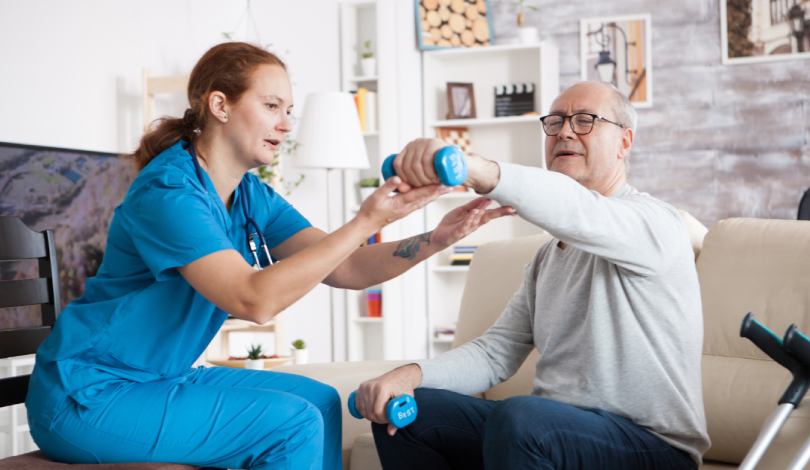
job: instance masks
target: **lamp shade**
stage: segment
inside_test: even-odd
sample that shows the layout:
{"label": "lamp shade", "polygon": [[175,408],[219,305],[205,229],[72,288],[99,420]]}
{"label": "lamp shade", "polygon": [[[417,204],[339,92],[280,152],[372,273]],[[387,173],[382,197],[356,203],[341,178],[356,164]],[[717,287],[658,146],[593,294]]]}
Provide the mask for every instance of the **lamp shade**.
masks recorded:
{"label": "lamp shade", "polygon": [[297,168],[364,169],[369,167],[369,161],[355,101],[350,94],[338,92],[311,93],[307,98],[296,138],[299,145],[296,150],[296,156],[291,163]]}

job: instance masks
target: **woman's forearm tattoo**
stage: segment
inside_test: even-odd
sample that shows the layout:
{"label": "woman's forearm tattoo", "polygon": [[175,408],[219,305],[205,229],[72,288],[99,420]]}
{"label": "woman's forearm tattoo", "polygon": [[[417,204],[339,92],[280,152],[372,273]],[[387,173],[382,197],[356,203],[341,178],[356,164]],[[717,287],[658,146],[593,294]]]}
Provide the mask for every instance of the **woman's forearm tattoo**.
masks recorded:
{"label": "woman's forearm tattoo", "polygon": [[393,254],[394,257],[401,257],[410,260],[414,259],[423,242],[429,245],[432,232],[428,232],[401,241],[397,247],[396,251]]}

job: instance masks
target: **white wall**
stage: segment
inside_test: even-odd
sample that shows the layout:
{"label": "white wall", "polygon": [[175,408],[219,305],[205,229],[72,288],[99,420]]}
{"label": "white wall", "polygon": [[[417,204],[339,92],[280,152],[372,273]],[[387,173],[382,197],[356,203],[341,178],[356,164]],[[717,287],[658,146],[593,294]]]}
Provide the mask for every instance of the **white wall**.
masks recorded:
{"label": "white wall", "polygon": [[[24,1],[0,0],[0,88],[3,92],[3,110],[0,114],[0,141],[123,153],[134,149],[141,134],[141,75],[143,67],[151,67],[156,75],[187,74],[204,51],[223,40],[222,32],[233,31],[245,11],[245,2],[233,0],[89,0],[32,0]],[[339,90],[338,0],[254,0],[251,5],[261,39],[286,59],[292,78],[296,108],[300,114],[306,95],[314,92]],[[320,286],[287,311],[288,339],[304,338],[311,347],[310,357],[313,362],[328,361],[331,356],[327,288]],[[317,227],[325,228],[326,212],[325,171],[306,171],[306,180],[288,199]],[[157,113],[180,115],[186,106],[184,96],[158,100]],[[288,176],[301,174],[285,162]]]}

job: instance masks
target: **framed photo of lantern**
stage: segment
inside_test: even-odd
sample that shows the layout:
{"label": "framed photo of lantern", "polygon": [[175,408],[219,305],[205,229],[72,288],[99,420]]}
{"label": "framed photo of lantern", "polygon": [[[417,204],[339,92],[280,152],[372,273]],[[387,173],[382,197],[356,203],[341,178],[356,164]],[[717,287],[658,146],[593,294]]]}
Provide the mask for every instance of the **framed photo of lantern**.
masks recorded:
{"label": "framed photo of lantern", "polygon": [[489,0],[414,0],[416,9],[417,27],[417,35],[420,49],[425,50],[489,46],[492,42],[492,18]]}
{"label": "framed photo of lantern", "polygon": [[581,19],[580,27],[581,79],[610,82],[629,98],[636,108],[652,108],[653,98],[653,82],[651,52],[651,14],[640,14],[624,16],[591,18]]}

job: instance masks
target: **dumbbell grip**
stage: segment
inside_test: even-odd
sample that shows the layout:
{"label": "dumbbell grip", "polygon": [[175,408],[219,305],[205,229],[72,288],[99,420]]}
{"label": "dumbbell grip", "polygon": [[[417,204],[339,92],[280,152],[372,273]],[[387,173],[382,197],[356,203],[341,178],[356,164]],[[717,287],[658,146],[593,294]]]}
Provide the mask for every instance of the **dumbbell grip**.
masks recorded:
{"label": "dumbbell grip", "polygon": [[747,338],[775,361],[790,371],[793,376],[793,381],[780,399],[779,404],[790,403],[797,406],[807,392],[810,382],[806,367],[795,357],[784,348],[782,339],[777,336],[753,318],[753,314],[749,312],[745,317],[742,323],[740,336]]}
{"label": "dumbbell grip", "polygon": [[[434,157],[434,168],[442,184],[449,186],[457,186],[463,184],[467,177],[468,173],[468,169],[465,156],[459,147],[455,146],[448,146],[439,149]],[[396,175],[396,171],[393,165],[396,153],[386,158],[382,166],[382,171],[384,179],[386,180]]]}

